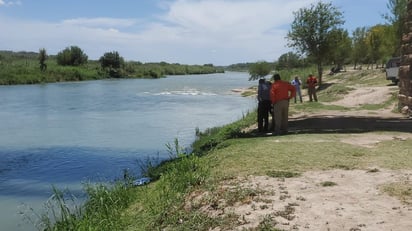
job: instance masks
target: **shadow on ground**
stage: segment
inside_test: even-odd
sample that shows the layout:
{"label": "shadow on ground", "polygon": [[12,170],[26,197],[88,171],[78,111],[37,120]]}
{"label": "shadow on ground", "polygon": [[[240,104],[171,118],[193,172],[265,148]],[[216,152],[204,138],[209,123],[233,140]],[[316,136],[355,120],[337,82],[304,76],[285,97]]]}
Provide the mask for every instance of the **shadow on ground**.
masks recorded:
{"label": "shadow on ground", "polygon": [[289,121],[289,133],[360,133],[376,131],[405,132],[412,132],[412,119],[402,118],[390,118],[368,117],[340,116],[327,117],[325,116],[319,116],[317,117],[297,118]]}

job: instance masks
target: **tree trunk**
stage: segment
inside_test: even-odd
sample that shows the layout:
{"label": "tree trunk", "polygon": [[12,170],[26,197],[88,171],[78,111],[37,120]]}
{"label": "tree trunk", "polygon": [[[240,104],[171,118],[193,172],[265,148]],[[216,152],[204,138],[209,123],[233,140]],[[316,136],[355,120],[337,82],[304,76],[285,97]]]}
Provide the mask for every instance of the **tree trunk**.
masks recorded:
{"label": "tree trunk", "polygon": [[318,86],[321,86],[322,82],[322,76],[323,72],[322,63],[318,63],[317,67],[318,71],[318,81],[319,79],[318,84]]}
{"label": "tree trunk", "polygon": [[408,0],[407,11],[407,18],[404,26],[405,28],[404,33],[402,37],[401,54],[401,62],[399,70],[399,88],[398,103],[398,107],[401,112],[412,116],[412,0]]}

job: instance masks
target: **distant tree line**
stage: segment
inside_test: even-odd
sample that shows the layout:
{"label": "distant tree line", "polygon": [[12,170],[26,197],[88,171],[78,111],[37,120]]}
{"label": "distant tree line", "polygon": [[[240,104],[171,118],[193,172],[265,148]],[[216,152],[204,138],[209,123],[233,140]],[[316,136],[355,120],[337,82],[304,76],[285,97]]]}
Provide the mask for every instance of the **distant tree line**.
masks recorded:
{"label": "distant tree line", "polygon": [[89,60],[87,56],[82,49],[76,46],[70,46],[57,53],[57,55],[48,55],[45,48],[39,49],[39,52],[29,52],[23,51],[19,52],[7,51],[0,51],[0,85],[17,84],[30,84],[52,82],[90,80],[108,78],[159,78],[171,75],[204,74],[219,73],[223,73],[224,69],[220,67],[216,67],[212,64],[196,65],[187,65],[175,63],[171,64],[166,62],[152,63],[144,63],[136,61],[125,61],[123,57],[116,51],[105,52],[98,60]]}

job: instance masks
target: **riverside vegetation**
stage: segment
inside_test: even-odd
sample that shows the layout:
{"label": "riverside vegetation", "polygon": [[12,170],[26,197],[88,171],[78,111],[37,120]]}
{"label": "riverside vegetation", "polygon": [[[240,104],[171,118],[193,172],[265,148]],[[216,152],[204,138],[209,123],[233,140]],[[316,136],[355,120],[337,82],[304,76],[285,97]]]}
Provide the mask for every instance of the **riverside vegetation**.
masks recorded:
{"label": "riverside vegetation", "polygon": [[[197,138],[192,147],[192,151],[188,153],[181,148],[177,140],[172,144],[167,145],[171,159],[155,166],[156,160],[149,160],[138,166],[143,170],[144,176],[152,177],[153,183],[139,187],[132,186],[133,177],[125,173],[125,178],[112,183],[92,185],[84,185],[87,196],[86,202],[81,206],[69,192],[54,189],[54,195],[46,204],[47,212],[31,219],[40,230],[232,230],[283,230],[282,225],[293,223],[297,206],[306,200],[305,195],[296,197],[297,202],[290,203],[281,210],[257,217],[254,223],[249,220],[253,214],[268,211],[278,203],[291,198],[284,186],[275,200],[263,197],[276,194],[273,190],[265,191],[263,185],[255,187],[246,187],[243,179],[253,176],[262,177],[267,180],[273,179],[276,185],[284,184],[285,179],[300,177],[308,172],[317,171],[355,171],[364,170],[369,174],[376,174],[384,169],[397,170],[412,170],[412,156],[409,152],[412,147],[410,132],[411,123],[403,120],[403,128],[360,126],[355,132],[341,123],[342,129],[329,128],[327,124],[318,123],[316,129],[308,130],[297,122],[291,121],[291,131],[289,135],[278,137],[260,135],[256,133],[256,112],[249,112],[240,120],[228,125],[196,132]],[[358,115],[364,115],[371,120],[380,115],[382,108],[395,115],[396,107],[396,87],[387,86],[383,71],[378,70],[366,70],[362,71],[350,71],[327,77],[323,88],[319,92],[319,102],[314,103],[292,104],[290,112],[292,117],[303,114],[307,117],[327,115],[350,115],[355,122]],[[348,96],[352,90],[358,86],[392,88],[391,95],[380,102],[351,107],[333,104]],[[380,187],[381,192],[399,200],[406,206],[412,205],[412,183],[406,179],[401,182],[391,182]],[[380,136],[399,137],[406,134],[406,138],[383,139],[382,142],[374,143],[372,148],[341,142],[354,136],[376,137]],[[319,185],[324,188],[345,187],[342,183],[336,183],[339,178],[319,180]],[[241,215],[233,208],[237,206],[244,206],[249,209]],[[340,172],[341,179],[345,173]],[[286,219],[283,223],[278,219]],[[290,77],[295,75],[289,72]]]}
{"label": "riverside vegetation", "polygon": [[[165,62],[153,63],[143,63],[135,61],[125,61],[116,52],[106,53],[104,57],[109,56],[109,58],[115,54],[117,66],[115,68],[102,65],[101,60],[90,60],[78,65],[63,65],[59,64],[57,56],[50,56],[39,64],[39,53],[33,52],[22,52],[0,51],[0,85],[25,84],[32,84],[71,81],[93,80],[111,78],[160,78],[169,75],[202,74],[217,73],[224,73],[223,68],[215,67],[211,64],[199,65],[193,65],[171,64]],[[76,50],[80,50],[80,48],[72,47]]]}

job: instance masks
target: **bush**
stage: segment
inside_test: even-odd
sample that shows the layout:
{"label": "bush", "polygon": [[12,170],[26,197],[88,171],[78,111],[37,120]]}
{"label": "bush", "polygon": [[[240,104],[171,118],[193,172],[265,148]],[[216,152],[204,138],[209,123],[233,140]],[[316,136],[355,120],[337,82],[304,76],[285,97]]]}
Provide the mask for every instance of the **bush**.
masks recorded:
{"label": "bush", "polygon": [[78,66],[84,64],[86,64],[88,59],[87,55],[78,47],[76,46],[71,46],[70,48],[68,47],[66,48],[62,51],[57,54],[57,62],[59,65],[68,66]]}

